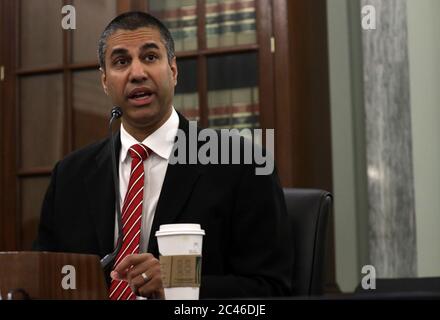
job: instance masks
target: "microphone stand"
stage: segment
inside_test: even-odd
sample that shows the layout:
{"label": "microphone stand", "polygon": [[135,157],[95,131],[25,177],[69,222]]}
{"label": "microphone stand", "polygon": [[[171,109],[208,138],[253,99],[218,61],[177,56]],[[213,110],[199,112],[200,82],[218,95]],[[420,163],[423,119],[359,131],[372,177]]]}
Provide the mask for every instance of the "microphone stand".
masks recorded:
{"label": "microphone stand", "polygon": [[120,202],[119,179],[118,177],[117,164],[116,160],[114,135],[112,133],[112,125],[114,121],[122,116],[122,111],[120,107],[114,107],[111,111],[111,118],[109,122],[109,132],[111,153],[112,163],[112,168],[114,185],[115,193],[115,203],[117,215],[118,227],[118,238],[116,247],[113,252],[108,254],[100,260],[103,269],[106,269],[111,262],[115,259],[122,246],[123,234],[121,213]]}

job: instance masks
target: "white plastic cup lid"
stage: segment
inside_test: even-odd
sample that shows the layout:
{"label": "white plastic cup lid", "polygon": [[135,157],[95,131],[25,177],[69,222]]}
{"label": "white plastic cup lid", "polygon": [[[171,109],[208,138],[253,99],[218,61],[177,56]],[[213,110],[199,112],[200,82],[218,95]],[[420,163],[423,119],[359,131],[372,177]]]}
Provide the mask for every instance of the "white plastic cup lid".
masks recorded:
{"label": "white plastic cup lid", "polygon": [[158,231],[157,230],[155,234],[157,238],[158,236],[175,235],[181,235],[179,234],[186,235],[205,235],[205,231],[201,228],[200,224],[192,224],[180,223],[182,224],[177,223],[179,224],[169,224],[161,225]]}

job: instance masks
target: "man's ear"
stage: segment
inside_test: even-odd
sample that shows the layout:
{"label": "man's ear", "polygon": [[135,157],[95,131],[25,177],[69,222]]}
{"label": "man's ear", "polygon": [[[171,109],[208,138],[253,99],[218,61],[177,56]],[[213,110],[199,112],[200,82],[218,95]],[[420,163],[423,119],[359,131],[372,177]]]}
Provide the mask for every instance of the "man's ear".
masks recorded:
{"label": "man's ear", "polygon": [[108,90],[106,82],[106,75],[104,70],[100,67],[99,69],[101,72],[101,83],[104,91],[107,96],[108,94]]}
{"label": "man's ear", "polygon": [[172,76],[174,81],[174,84],[177,85],[178,70],[177,66],[176,57],[174,57],[171,62],[170,67],[172,72]]}

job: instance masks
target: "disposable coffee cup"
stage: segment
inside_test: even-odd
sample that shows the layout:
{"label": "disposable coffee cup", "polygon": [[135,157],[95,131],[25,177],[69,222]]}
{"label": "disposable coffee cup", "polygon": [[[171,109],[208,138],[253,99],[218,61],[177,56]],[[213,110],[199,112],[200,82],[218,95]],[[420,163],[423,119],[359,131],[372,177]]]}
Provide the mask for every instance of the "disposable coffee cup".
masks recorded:
{"label": "disposable coffee cup", "polygon": [[201,258],[203,237],[206,233],[201,228],[200,224],[168,224],[162,225],[156,233],[161,261],[162,275],[164,284],[165,298],[168,300],[199,300],[199,290],[201,270]]}

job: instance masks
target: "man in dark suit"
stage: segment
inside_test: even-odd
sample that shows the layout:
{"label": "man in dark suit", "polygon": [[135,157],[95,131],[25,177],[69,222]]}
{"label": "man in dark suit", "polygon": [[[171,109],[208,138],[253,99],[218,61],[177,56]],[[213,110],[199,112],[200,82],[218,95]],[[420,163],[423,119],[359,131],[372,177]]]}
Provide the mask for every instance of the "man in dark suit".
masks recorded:
{"label": "man in dark suit", "polygon": [[[202,253],[202,277],[200,291],[200,298],[281,296],[290,295],[292,260],[284,198],[276,173],[255,175],[256,164],[171,164],[178,129],[189,137],[189,122],[174,110],[172,103],[178,72],[171,35],[161,22],[148,14],[131,12],[117,17],[105,28],[99,43],[99,54],[104,92],[123,110],[122,125],[116,137],[116,154],[118,159],[122,210],[127,222],[123,221],[126,238],[111,272],[110,298],[115,299],[131,299],[136,295],[155,298],[164,298],[160,269],[158,246],[155,234],[161,224],[178,223],[198,223],[205,231]],[[96,254],[102,257],[114,249],[117,237],[115,218],[115,194],[113,186],[110,140],[106,139],[71,154],[55,166],[42,209],[38,238],[33,246],[38,250],[57,251]],[[203,144],[197,142],[198,149]]]}

